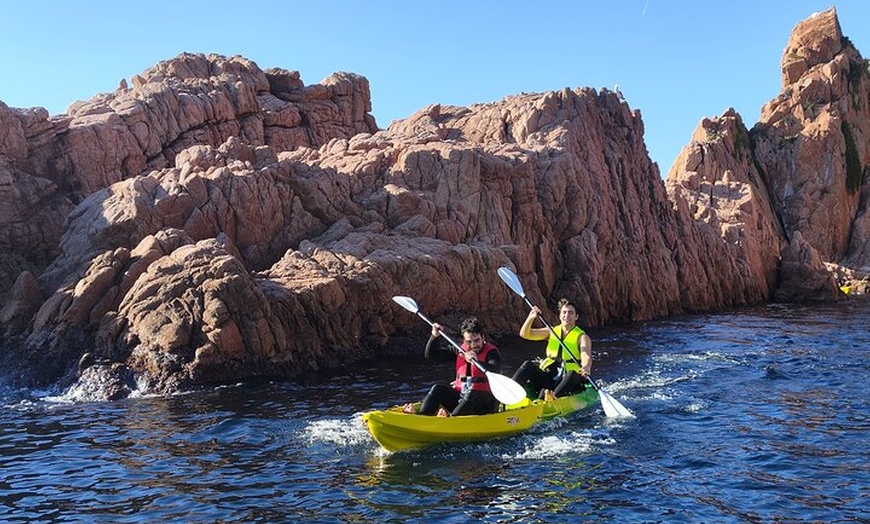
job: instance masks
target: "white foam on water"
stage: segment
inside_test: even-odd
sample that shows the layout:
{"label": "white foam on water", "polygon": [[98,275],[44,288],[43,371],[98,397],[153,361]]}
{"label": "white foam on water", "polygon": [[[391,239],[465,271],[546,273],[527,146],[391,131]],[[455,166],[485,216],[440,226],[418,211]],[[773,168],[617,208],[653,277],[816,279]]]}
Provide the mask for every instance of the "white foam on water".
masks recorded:
{"label": "white foam on water", "polygon": [[670,395],[652,392],[651,390],[660,390],[676,384],[695,380],[712,370],[741,364],[741,361],[730,356],[715,352],[671,354],[654,355],[652,368],[635,376],[623,378],[609,384],[599,381],[599,385],[609,393],[624,391],[631,392],[633,398],[647,398],[670,399]]}
{"label": "white foam on water", "polygon": [[3,409],[14,410],[24,412],[32,410],[39,406],[39,402],[28,398],[25,399],[21,399],[11,403],[3,403]]}
{"label": "white foam on water", "polygon": [[701,401],[696,400],[696,401],[690,403],[684,406],[683,410],[690,413],[698,413],[703,411],[707,408],[708,404],[707,402]]}
{"label": "white foam on water", "polygon": [[348,418],[317,420],[310,422],[302,431],[302,435],[309,443],[328,443],[340,446],[354,446],[366,444],[373,442],[372,438],[365,427],[361,417],[363,413],[357,413]]}
{"label": "white foam on water", "polygon": [[615,442],[611,437],[604,433],[573,431],[564,435],[549,435],[535,438],[521,451],[515,454],[507,454],[502,457],[506,459],[525,460],[536,460],[547,459],[572,454],[587,454],[600,447],[613,445]]}
{"label": "white foam on water", "polygon": [[608,391],[637,390],[654,389],[666,387],[683,382],[695,380],[705,370],[699,370],[687,365],[663,366],[659,362],[654,367],[636,376],[621,379],[608,386],[601,386]]}
{"label": "white foam on water", "polygon": [[663,390],[659,389],[657,390],[653,390],[643,395],[638,395],[632,398],[637,400],[652,401],[660,401],[667,402],[675,400],[676,396]]}
{"label": "white foam on water", "polygon": [[669,405],[680,404],[679,410],[694,413],[703,411],[707,405],[695,398],[684,398],[679,385],[695,381],[707,374],[716,370],[729,369],[736,365],[743,365],[742,361],[726,354],[714,351],[674,354],[658,354],[651,357],[651,366],[635,375],[620,378],[612,383],[597,381],[600,387],[631,410],[636,411],[643,408],[638,404],[649,403],[658,404],[663,403]]}
{"label": "white foam on water", "polygon": [[[95,402],[110,402],[99,393],[95,393],[88,388],[77,385],[73,385],[63,392],[58,394],[54,392],[41,395],[36,395],[40,400],[48,404],[69,404]],[[196,392],[190,391],[180,392],[171,394],[143,393],[138,389],[134,389],[129,394],[127,398],[135,399],[144,398],[154,398],[172,396],[181,396],[195,394]]]}
{"label": "white foam on water", "polygon": [[655,356],[656,360],[663,362],[668,362],[681,363],[689,361],[716,361],[725,362],[731,364],[739,364],[741,361],[729,355],[713,351],[708,351],[703,353],[690,353],[668,354],[659,354]]}

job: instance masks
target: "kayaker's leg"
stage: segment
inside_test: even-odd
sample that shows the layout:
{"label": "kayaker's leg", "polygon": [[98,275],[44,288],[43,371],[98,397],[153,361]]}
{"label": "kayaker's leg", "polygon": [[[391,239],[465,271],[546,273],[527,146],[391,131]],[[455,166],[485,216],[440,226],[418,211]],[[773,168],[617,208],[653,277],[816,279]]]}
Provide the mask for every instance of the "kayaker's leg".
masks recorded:
{"label": "kayaker's leg", "polygon": [[542,382],[547,376],[538,366],[537,362],[530,360],[526,360],[514,374],[512,378],[514,381],[520,384],[526,389],[528,398],[536,398],[539,390],[546,385]]}
{"label": "kayaker's leg", "polygon": [[513,375],[512,379],[518,383],[523,384],[529,379],[530,369],[536,368],[535,363],[527,359],[517,370]]}
{"label": "kayaker's leg", "polygon": [[560,369],[558,365],[552,365],[544,370],[540,370],[535,384],[540,386],[539,387],[537,399],[549,401],[553,400],[558,396],[556,392],[559,386],[562,375],[559,373]]}
{"label": "kayaker's leg", "polygon": [[450,411],[457,405],[459,395],[452,386],[444,384],[434,384],[424,399],[418,414],[431,416],[436,414],[438,408],[442,405]]}
{"label": "kayaker's leg", "polygon": [[494,413],[498,411],[499,406],[499,402],[490,392],[480,391],[471,391],[466,397],[461,399],[455,409],[451,411],[451,416],[466,415],[474,415]]}
{"label": "kayaker's leg", "polygon": [[560,397],[570,395],[585,389],[586,379],[581,375],[575,372],[570,372],[566,374],[555,388],[553,392],[556,397]]}
{"label": "kayaker's leg", "polygon": [[543,388],[553,391],[556,389],[559,384],[559,366],[554,365],[542,371],[541,382]]}
{"label": "kayaker's leg", "polygon": [[441,405],[447,413],[451,413],[456,410],[458,405],[460,405],[462,399],[460,392],[453,388],[448,388],[450,389],[443,394]]}

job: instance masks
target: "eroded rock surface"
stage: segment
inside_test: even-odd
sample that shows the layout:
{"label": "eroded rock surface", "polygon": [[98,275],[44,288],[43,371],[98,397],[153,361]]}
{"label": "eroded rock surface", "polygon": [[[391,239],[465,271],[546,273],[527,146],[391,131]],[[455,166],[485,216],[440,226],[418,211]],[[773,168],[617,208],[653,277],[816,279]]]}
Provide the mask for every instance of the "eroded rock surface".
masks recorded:
{"label": "eroded rock surface", "polygon": [[533,302],[546,308],[565,295],[579,302],[582,325],[593,326],[782,300],[835,300],[843,280],[862,281],[868,264],[867,167],[870,163],[867,64],[841,33],[833,9],[798,24],[783,58],[783,93],[764,108],[762,121],[750,130],[733,110],[703,120],[664,181],[645,151],[643,119],[618,94],[586,88],[507,97],[497,102],[461,107],[432,105],[380,131],[372,117],[368,81],[342,72],[306,87],[296,71],[262,69],[245,58],[185,54],[155,66],[111,92],[71,106],[68,114],[50,118],[43,110],[0,107],[0,252],[4,361],[25,383],[69,383],[80,398],[120,398],[134,391],[167,392],[258,377],[286,377],[408,349],[399,345],[422,338],[427,326],[389,300],[394,295],[412,295],[428,315],[453,323],[466,314],[479,315],[494,335],[514,330],[528,310],[496,275],[501,264],[514,268]]}

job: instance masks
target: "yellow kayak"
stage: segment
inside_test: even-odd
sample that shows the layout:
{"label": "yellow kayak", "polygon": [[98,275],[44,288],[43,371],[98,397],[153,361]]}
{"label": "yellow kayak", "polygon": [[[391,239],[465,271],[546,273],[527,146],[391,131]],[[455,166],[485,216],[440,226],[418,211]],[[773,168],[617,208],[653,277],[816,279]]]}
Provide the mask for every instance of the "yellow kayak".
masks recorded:
{"label": "yellow kayak", "polygon": [[441,417],[404,413],[401,405],[385,410],[366,412],[362,418],[375,440],[385,449],[392,452],[450,442],[472,442],[512,436],[526,431],[540,421],[557,416],[564,416],[586,408],[598,402],[598,393],[590,386],[584,392],[550,401],[535,400],[508,406],[499,412],[485,415],[471,415],[451,417]]}

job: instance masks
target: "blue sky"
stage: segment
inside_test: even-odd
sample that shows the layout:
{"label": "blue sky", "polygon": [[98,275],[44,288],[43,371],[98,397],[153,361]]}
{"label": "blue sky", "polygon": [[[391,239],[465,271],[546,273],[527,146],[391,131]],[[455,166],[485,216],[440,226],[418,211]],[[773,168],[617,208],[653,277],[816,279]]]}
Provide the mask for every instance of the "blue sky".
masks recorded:
{"label": "blue sky", "polygon": [[[70,103],[115,89],[120,81],[183,52],[239,54],[255,61],[262,68],[276,67],[299,71],[305,84],[316,84],[334,71],[350,71],[367,77],[371,83],[373,114],[381,128],[431,103],[462,105],[496,101],[513,94],[585,87],[612,89],[617,83],[629,105],[643,114],[646,147],[664,175],[702,117],[714,117],[734,106],[750,128],[758,119],[762,105],[780,93],[780,60],[793,27],[812,13],[830,8],[832,0],[736,0],[726,1],[652,0],[558,0],[547,2],[444,0],[437,2],[402,1],[262,2],[155,0],[151,2],[7,0],[0,5],[4,26],[0,34],[0,100],[12,107],[44,106],[53,114],[64,112]],[[870,1],[843,0],[835,4],[843,31],[866,57],[870,55]]]}

